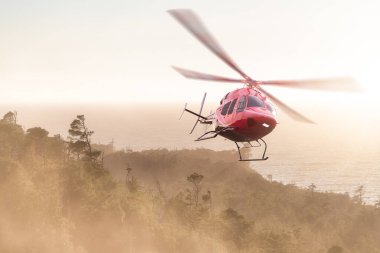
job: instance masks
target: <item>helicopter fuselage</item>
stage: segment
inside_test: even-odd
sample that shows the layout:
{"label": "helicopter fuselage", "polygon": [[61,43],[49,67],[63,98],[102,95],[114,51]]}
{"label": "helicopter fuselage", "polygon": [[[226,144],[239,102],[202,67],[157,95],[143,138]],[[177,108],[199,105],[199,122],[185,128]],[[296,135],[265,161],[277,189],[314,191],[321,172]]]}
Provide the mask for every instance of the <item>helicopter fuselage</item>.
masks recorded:
{"label": "helicopter fuselage", "polygon": [[255,141],[269,134],[275,127],[277,125],[276,112],[273,105],[264,95],[257,90],[252,88],[241,88],[228,93],[221,101],[220,104],[215,113],[214,127],[216,131],[223,128],[228,128],[231,130],[223,131],[219,135],[235,142],[244,142]]}
{"label": "helicopter fuselage", "polygon": [[[245,73],[232,59],[223,49],[215,39],[208,31],[204,25],[194,12],[188,9],[175,9],[167,11],[197,39],[222,61],[241,76],[239,79],[204,73],[177,67],[172,67],[178,72],[187,78],[210,81],[236,83],[244,84],[246,88],[238,89],[229,93],[221,100],[220,105],[215,113],[206,117],[202,116],[202,111],[206,95],[204,96],[199,113],[187,109],[185,104],[184,110],[198,117],[190,133],[192,133],[198,123],[209,124],[214,124],[215,129],[207,132],[200,136],[194,141],[201,141],[215,138],[220,135],[232,141],[234,141],[239,152],[240,161],[260,161],[268,159],[265,155],[267,144],[262,138],[270,133],[277,126],[276,112],[269,98],[284,112],[295,120],[306,123],[314,124],[314,122],[292,108],[275,96],[269,93],[264,86],[273,85],[292,88],[305,88],[322,89],[344,91],[355,91],[360,90],[352,79],[343,78],[308,80],[272,80],[260,81],[252,78]],[[256,141],[261,145],[259,141],[264,144],[264,151],[261,158],[257,159],[246,159],[242,157],[238,142],[247,142],[253,147],[250,141]],[[345,86],[350,83],[351,85]]]}

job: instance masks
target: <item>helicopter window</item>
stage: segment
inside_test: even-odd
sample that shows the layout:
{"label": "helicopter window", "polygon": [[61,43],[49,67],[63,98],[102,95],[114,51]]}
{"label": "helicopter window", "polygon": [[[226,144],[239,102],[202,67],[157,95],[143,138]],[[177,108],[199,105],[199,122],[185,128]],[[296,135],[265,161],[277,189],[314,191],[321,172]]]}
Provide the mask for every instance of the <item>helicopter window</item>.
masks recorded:
{"label": "helicopter window", "polygon": [[237,101],[237,99],[234,99],[232,102],[231,106],[229,107],[228,114],[231,114],[232,113],[234,108]]}
{"label": "helicopter window", "polygon": [[266,106],[268,110],[269,110],[272,114],[274,110],[273,107],[269,104],[267,102]]}
{"label": "helicopter window", "polygon": [[238,104],[236,112],[242,112],[244,110],[246,103],[246,96],[242,96],[239,101]]}
{"label": "helicopter window", "polygon": [[264,107],[264,102],[257,97],[253,96],[248,96],[248,105],[246,106],[251,107]]}
{"label": "helicopter window", "polygon": [[232,102],[229,102],[225,104],[222,109],[221,113],[222,115],[226,115],[229,107],[231,103]]}
{"label": "helicopter window", "polygon": [[266,106],[269,111],[275,116],[276,116],[276,111],[273,105],[274,104],[266,103]]}

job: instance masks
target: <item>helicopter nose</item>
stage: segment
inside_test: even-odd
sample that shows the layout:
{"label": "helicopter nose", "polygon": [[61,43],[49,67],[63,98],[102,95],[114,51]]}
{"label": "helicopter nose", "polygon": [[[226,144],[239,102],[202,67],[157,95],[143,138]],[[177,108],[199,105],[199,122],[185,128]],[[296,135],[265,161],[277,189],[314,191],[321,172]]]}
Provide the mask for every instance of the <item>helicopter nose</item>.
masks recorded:
{"label": "helicopter nose", "polygon": [[269,124],[265,122],[266,123],[262,123],[262,125],[264,128],[268,128],[269,129],[274,128],[276,124]]}
{"label": "helicopter nose", "polygon": [[266,123],[272,125],[276,125],[277,123],[275,116],[272,115],[272,114],[269,114],[265,115],[265,116],[263,120],[264,122],[262,123]]}
{"label": "helicopter nose", "polygon": [[271,115],[267,115],[262,118],[261,125],[266,128],[274,128],[277,124],[277,122],[275,118]]}
{"label": "helicopter nose", "polygon": [[276,126],[277,122],[273,115],[267,114],[258,113],[254,113],[250,116],[252,117],[248,117],[246,122],[248,127],[252,127],[254,126],[258,127],[259,126],[264,128],[265,129],[272,129]]}

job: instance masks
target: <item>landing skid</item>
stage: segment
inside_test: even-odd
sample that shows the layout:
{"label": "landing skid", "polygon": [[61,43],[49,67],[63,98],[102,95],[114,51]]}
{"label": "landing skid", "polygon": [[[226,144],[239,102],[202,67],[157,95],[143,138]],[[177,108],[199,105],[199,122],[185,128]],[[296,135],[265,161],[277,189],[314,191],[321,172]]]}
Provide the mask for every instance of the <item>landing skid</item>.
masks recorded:
{"label": "landing skid", "polygon": [[216,131],[215,130],[209,131],[205,133],[195,140],[196,141],[201,141],[210,139],[215,138],[221,133],[225,131],[233,130],[235,128],[231,127],[226,127],[222,128]]}
{"label": "landing skid", "polygon": [[261,138],[256,141],[259,145],[257,146],[253,146],[249,141],[248,143],[252,148],[256,147],[260,147],[261,145],[260,141],[265,145],[263,155],[262,153],[262,158],[250,159],[243,159],[240,150],[241,147],[240,147],[236,141],[235,143],[236,145],[238,150],[240,159],[239,161],[264,161],[270,158],[265,156],[267,148],[267,146],[266,142],[262,139]]}
{"label": "landing skid", "polygon": [[[240,151],[241,147],[239,146],[237,142],[235,142],[236,146],[238,150],[240,159],[239,161],[264,161],[270,158],[265,156],[267,148],[267,146],[266,142],[262,139],[261,138],[255,141],[259,144],[256,146],[252,145],[252,143],[248,141],[247,143],[249,144],[251,148],[260,147],[261,147],[263,142],[264,146],[264,150],[261,158],[251,159],[243,159]],[[232,127],[225,127],[215,131],[216,130],[209,131],[205,133],[195,140],[196,141],[201,141],[216,138],[219,134],[224,132],[227,131],[235,129]]]}

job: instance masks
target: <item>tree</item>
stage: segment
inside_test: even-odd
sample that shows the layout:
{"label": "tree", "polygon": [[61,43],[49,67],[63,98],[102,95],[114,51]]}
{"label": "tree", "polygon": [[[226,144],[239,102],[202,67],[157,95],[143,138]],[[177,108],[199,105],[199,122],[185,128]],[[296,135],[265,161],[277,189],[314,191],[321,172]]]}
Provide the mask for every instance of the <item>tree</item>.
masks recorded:
{"label": "tree", "polygon": [[17,124],[17,113],[16,111],[12,112],[10,111],[4,115],[2,120],[1,121],[5,123],[13,124]]}
{"label": "tree", "polygon": [[46,156],[47,146],[48,136],[49,132],[42,128],[38,127],[33,127],[35,128],[31,128],[27,129],[26,138],[26,144],[29,146],[33,147],[36,152],[43,157],[43,162],[45,168],[46,162]]}
{"label": "tree", "polygon": [[23,148],[24,132],[21,126],[16,124],[15,115],[13,112],[9,112],[2,117],[4,118],[0,120],[0,156],[6,156],[17,157],[23,154]]}
{"label": "tree", "polygon": [[65,158],[66,153],[67,151],[67,147],[65,141],[61,138],[62,137],[58,134],[52,137],[48,137],[45,145],[46,149],[46,154],[50,157],[48,158],[59,160],[62,162]]}
{"label": "tree", "polygon": [[211,191],[209,190],[208,189],[207,194],[202,195],[202,200],[206,203],[208,202],[210,206],[210,210],[212,205],[212,200]]}
{"label": "tree", "polygon": [[69,149],[72,153],[76,154],[78,159],[82,156],[83,157],[88,159],[94,161],[100,156],[101,152],[96,150],[93,150],[91,144],[91,137],[94,132],[88,129],[85,123],[85,119],[84,115],[77,115],[77,118],[73,120],[68,131],[70,135],[69,139],[70,141],[69,145]]}
{"label": "tree", "polygon": [[37,141],[42,139],[48,137],[49,132],[46,130],[40,127],[33,127],[35,128],[31,128],[27,129],[27,137],[33,140]]}
{"label": "tree", "polygon": [[316,185],[313,183],[309,185],[308,188],[313,194],[316,188]]}
{"label": "tree", "polygon": [[251,227],[251,224],[245,220],[244,216],[240,215],[237,211],[231,208],[228,208],[221,213],[222,227],[222,236],[224,240],[227,240],[232,241],[235,246],[239,249],[243,248],[244,246],[245,237],[248,233]]}
{"label": "tree", "polygon": [[197,205],[198,207],[199,200],[198,202],[200,190],[200,184],[203,179],[204,176],[200,174],[196,173],[194,173],[187,177],[187,181],[188,181],[192,184],[193,188],[193,194],[192,192],[191,197],[192,203],[194,203],[196,207]]}
{"label": "tree", "polygon": [[364,204],[363,197],[365,193],[364,186],[365,185],[360,185],[360,187],[359,185],[355,191],[355,195],[353,196],[353,200],[357,203],[361,205],[363,205]]}
{"label": "tree", "polygon": [[131,168],[128,163],[126,170],[126,180],[125,182],[128,189],[130,193],[136,193],[138,191],[139,187],[137,180],[132,174],[132,168]]}

